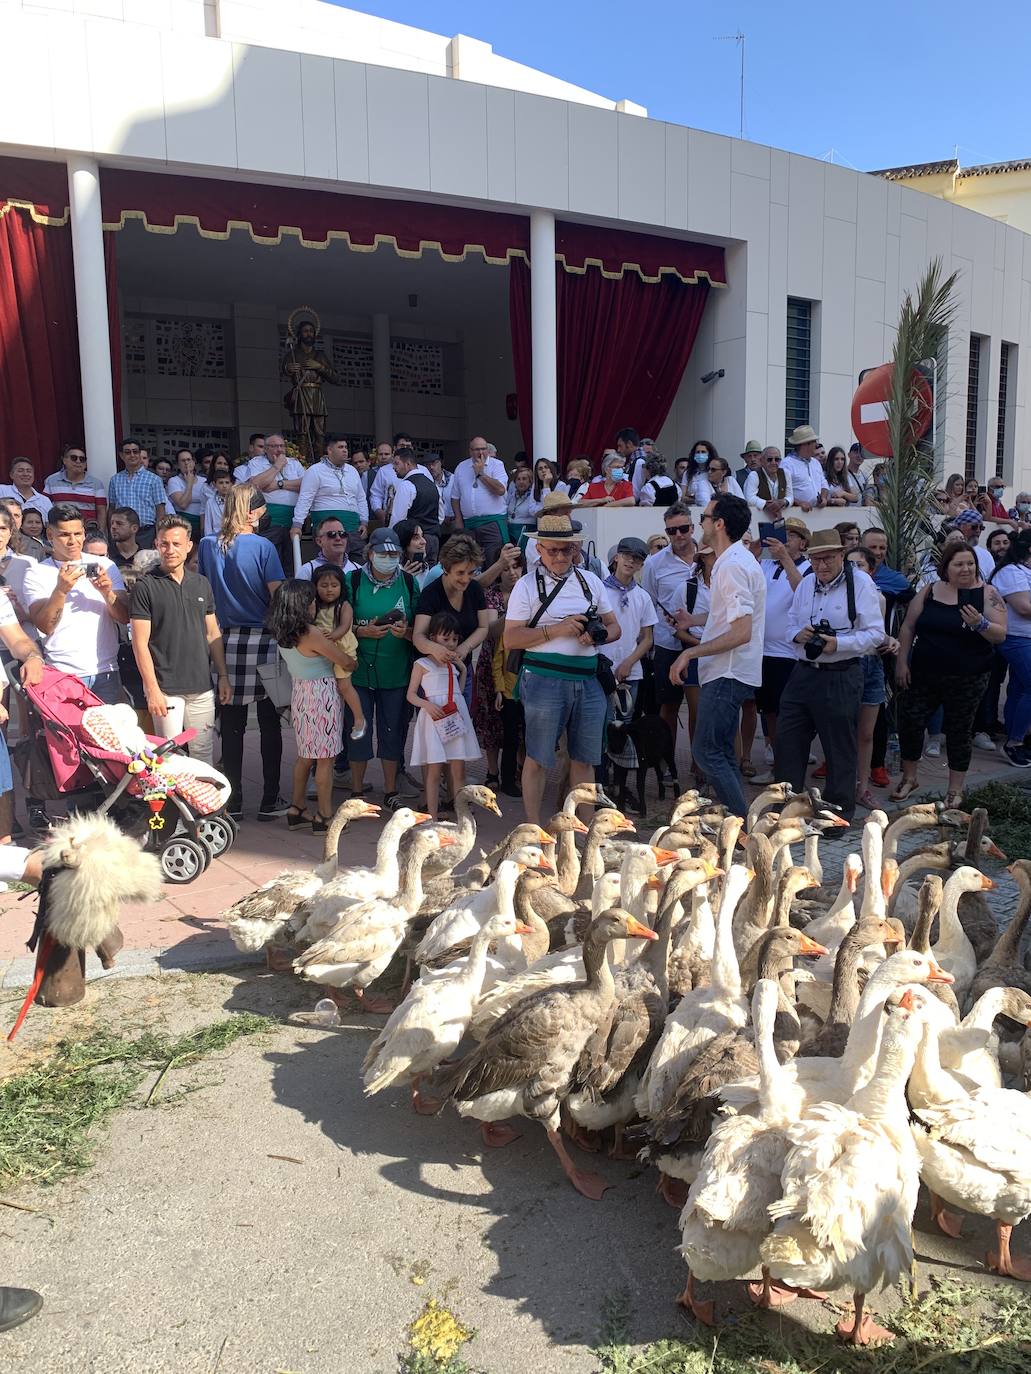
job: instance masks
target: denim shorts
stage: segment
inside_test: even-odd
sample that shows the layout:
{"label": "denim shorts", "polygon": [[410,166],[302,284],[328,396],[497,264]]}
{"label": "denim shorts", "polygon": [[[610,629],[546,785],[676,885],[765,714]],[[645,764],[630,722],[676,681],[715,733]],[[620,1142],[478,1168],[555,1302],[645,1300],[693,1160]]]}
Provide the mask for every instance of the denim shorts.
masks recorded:
{"label": "denim shorts", "polygon": [[524,709],[526,754],[542,767],[549,768],[554,764],[556,748],[563,733],[567,735],[567,750],[572,761],[598,766],[602,758],[607,699],[597,678],[562,678],[545,675],[525,667],[520,671],[519,698]]}
{"label": "denim shorts", "polygon": [[880,706],[886,702],[885,676],[883,662],[880,654],[874,653],[863,656],[863,684],[861,706]]}
{"label": "denim shorts", "polygon": [[[356,685],[356,690],[361,702],[368,728],[360,740],[347,740],[348,755],[351,762],[367,762],[373,758],[373,741],[375,736],[375,756],[382,760],[398,762],[402,759],[409,718],[406,687],[373,689]],[[345,712],[344,733],[348,737],[353,724],[353,718],[349,708]]]}
{"label": "denim shorts", "polygon": [[10,792],[13,788],[13,777],[10,757],[5,736],[0,732],[0,794]]}

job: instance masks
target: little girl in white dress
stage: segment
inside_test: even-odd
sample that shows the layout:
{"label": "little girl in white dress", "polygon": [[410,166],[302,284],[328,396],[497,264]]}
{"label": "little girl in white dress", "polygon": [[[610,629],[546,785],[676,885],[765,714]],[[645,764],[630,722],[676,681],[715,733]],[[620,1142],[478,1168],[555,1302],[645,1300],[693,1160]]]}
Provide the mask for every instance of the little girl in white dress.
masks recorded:
{"label": "little girl in white dress", "polygon": [[[439,788],[444,765],[448,767],[453,797],[464,786],[464,762],[482,757],[462,689],[466,666],[462,663],[438,663],[429,656],[418,659],[414,664],[407,695],[408,702],[419,709],[413,732],[410,766],[425,766],[425,786],[427,810],[437,820]],[[456,617],[450,612],[440,612],[431,617],[426,638],[446,649],[455,651],[461,639],[460,627]]]}

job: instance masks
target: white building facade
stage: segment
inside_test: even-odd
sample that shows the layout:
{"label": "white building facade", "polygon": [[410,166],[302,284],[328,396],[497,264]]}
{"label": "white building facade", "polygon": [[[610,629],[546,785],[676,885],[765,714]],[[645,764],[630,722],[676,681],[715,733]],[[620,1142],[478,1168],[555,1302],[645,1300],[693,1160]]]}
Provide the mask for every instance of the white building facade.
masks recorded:
{"label": "white building facade", "polygon": [[[288,232],[269,243],[243,228],[204,237],[190,221],[156,234],[133,217],[106,236],[99,187],[117,172],[208,180],[221,191],[257,186],[279,190],[286,225],[291,192],[301,189],[516,217],[525,223],[531,264],[554,261],[557,223],[662,237],[678,252],[697,244],[722,249],[726,285],[712,284],[690,356],[656,441],[671,461],[704,437],[733,458],[750,438],[779,445],[794,422],[812,422],[827,444],[851,442],[850,405],[860,371],[890,360],[899,302],[936,256],[959,275],[959,307],[950,340],[938,440],[942,471],[1002,472],[1011,487],[1031,486],[1031,463],[1025,459],[1025,376],[1031,368],[1031,235],[891,182],[779,150],[650,119],[639,105],[617,103],[507,60],[465,35],[449,39],[309,0],[0,0],[0,47],[10,57],[0,93],[0,202],[23,203],[14,171],[23,159],[67,167],[85,438],[97,475],[113,470],[116,432],[136,432],[152,447],[208,443],[238,450],[249,432],[288,425],[279,370],[287,318],[302,303],[314,307],[342,384],[327,389],[331,427],[367,442],[404,428],[421,444],[460,458],[469,433],[486,433],[506,455],[523,446],[509,318],[509,271],[481,255],[404,254],[388,243],[361,253],[336,238],[314,251]],[[560,458],[560,349],[553,273],[530,271],[534,455]],[[114,314],[105,287],[104,237],[116,240],[118,299]],[[108,339],[118,329],[119,398],[113,406]]]}

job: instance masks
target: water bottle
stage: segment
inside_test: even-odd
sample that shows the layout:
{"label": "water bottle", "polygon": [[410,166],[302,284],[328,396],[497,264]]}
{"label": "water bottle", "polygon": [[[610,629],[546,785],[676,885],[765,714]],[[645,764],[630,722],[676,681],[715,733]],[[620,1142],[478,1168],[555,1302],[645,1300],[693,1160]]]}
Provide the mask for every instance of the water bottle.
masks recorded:
{"label": "water bottle", "polygon": [[886,751],[885,762],[886,770],[891,777],[899,773],[901,764],[899,741],[897,734],[893,733],[889,735]]}
{"label": "water bottle", "polygon": [[328,1028],[340,1026],[339,1010],[336,1003],[330,998],[323,998],[318,1001],[313,1012],[313,1021],[317,1026]]}

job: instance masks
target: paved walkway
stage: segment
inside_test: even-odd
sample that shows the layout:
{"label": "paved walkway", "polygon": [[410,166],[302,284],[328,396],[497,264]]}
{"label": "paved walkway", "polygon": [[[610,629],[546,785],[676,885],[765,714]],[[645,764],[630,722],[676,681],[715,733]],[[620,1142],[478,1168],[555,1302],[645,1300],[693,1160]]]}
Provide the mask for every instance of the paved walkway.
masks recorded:
{"label": "paved walkway", "polygon": [[[322,860],[322,837],[288,829],[284,819],[258,824],[254,812],[260,792],[260,764],[256,731],[247,733],[244,792],[248,807],[234,848],[190,885],[165,885],[163,900],[151,905],[124,908],[122,925],[127,942],[114,971],[120,975],[224,967],[241,961],[218,917],[235,900],[289,867],[304,867]],[[36,912],[34,899],[0,893],[0,983],[9,986],[27,985],[33,963],[24,946]],[[372,864],[380,826],[373,822],[355,822],[345,831],[340,848],[342,863]],[[478,837],[487,848],[524,817],[520,800],[498,796],[504,820],[477,810]],[[1020,781],[1024,775],[1007,764],[1001,755],[975,751],[969,781],[972,787],[997,777],[1005,781]],[[946,761],[923,759],[920,774],[922,792],[944,794],[947,778]],[[292,729],[284,728],[283,790],[288,790],[295,748]],[[690,786],[684,730],[680,730],[678,764],[683,786]],[[826,852],[832,866],[858,842],[854,837]],[[374,786],[373,802],[382,794],[378,765],[371,765],[367,780]],[[485,764],[471,765],[470,781],[483,781]],[[668,802],[658,803],[653,790],[648,793],[652,811],[660,814]],[[753,750],[756,767],[764,767],[762,739]],[[889,809],[888,789],[874,789],[879,800]],[[100,964],[91,957],[89,976],[99,974]],[[342,801],[349,793],[338,789],[334,798]]]}

